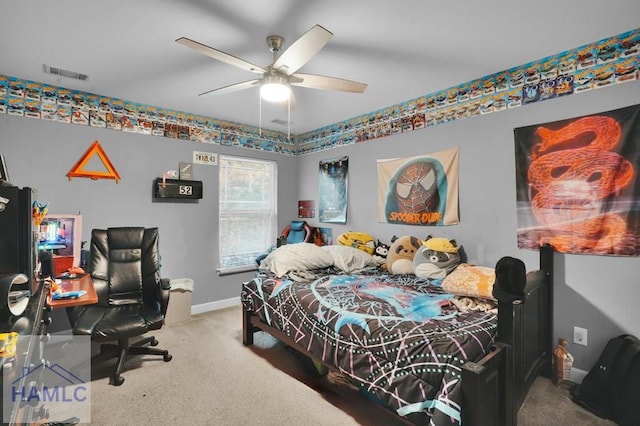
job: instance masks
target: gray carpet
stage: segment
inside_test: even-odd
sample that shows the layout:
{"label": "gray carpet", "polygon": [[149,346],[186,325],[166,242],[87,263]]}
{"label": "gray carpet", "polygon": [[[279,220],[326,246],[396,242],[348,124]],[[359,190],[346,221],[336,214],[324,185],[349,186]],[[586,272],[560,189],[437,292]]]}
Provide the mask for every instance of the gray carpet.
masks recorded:
{"label": "gray carpet", "polygon": [[[119,387],[108,385],[108,373],[113,365],[112,361],[94,362],[91,389],[91,423],[97,425],[346,425],[399,425],[403,423],[385,410],[366,401],[347,384],[334,376],[318,378],[301,358],[285,348],[265,333],[257,333],[254,346],[246,347],[241,344],[241,311],[239,306],[194,316],[191,320],[165,327],[154,334],[160,342],[158,347],[168,349],[174,358],[168,363],[163,362],[160,357],[134,357],[126,364],[124,384]],[[519,414],[519,425],[614,425],[592,415],[571,402],[567,390],[555,387],[547,379],[538,379]]]}

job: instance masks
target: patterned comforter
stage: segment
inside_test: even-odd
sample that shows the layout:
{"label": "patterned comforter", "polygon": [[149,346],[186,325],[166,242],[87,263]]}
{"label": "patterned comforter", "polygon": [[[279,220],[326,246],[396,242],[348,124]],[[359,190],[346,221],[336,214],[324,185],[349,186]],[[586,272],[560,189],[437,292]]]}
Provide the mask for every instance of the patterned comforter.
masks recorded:
{"label": "patterned comforter", "polygon": [[336,367],[368,396],[416,424],[452,425],[460,423],[461,409],[461,366],[468,361],[476,361],[486,355],[494,341],[498,317],[488,312],[460,312],[451,301],[455,297],[443,291],[439,281],[431,281],[410,275],[323,275],[308,282],[300,282],[290,277],[277,278],[262,272],[256,278],[242,285],[242,301],[246,309],[252,311],[266,323],[286,333],[301,347],[325,363]]}

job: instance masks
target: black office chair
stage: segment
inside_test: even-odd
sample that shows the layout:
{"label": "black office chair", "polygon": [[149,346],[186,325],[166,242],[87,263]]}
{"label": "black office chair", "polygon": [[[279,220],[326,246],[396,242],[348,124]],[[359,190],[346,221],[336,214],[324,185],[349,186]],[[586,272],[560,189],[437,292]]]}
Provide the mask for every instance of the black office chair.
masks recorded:
{"label": "black office chair", "polygon": [[168,351],[148,346],[155,346],[159,343],[152,335],[133,343],[129,340],[162,327],[168,304],[170,288],[169,280],[160,278],[160,258],[158,246],[158,228],[122,227],[123,228],[96,229],[92,230],[90,256],[87,271],[91,275],[98,297],[97,304],[67,308],[67,313],[74,335],[90,335],[92,340],[100,342],[117,341],[117,344],[101,344],[100,349],[102,355],[117,357],[116,367],[111,376],[109,383],[118,387],[125,381],[121,374],[127,355],[140,354],[161,355],[166,363],[172,358]]}

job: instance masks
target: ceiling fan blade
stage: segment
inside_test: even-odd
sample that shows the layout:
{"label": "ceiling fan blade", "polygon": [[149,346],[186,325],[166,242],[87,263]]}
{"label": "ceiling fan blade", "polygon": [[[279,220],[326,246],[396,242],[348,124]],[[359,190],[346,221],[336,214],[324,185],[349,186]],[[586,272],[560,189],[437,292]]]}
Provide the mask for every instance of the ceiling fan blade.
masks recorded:
{"label": "ceiling fan blade", "polygon": [[289,84],[296,86],[317,89],[338,91],[356,93],[363,93],[367,87],[367,84],[349,80],[333,77],[319,75],[295,73],[292,77],[297,77],[302,78],[303,82],[299,82],[291,80]]}
{"label": "ceiling fan blade", "polygon": [[259,79],[254,79],[246,81],[230,85],[215,89],[199,94],[199,96],[208,95],[216,95],[230,93],[239,91],[247,89],[259,84],[263,80]]}
{"label": "ceiling fan blade", "polygon": [[176,40],[177,43],[195,50],[200,53],[215,59],[237,67],[251,72],[260,74],[267,73],[264,68],[214,48],[203,44],[185,37],[181,37]]}
{"label": "ceiling fan blade", "polygon": [[288,75],[293,74],[311,59],[323,48],[333,35],[331,32],[319,25],[315,25],[292,44],[277,58],[272,67]]}

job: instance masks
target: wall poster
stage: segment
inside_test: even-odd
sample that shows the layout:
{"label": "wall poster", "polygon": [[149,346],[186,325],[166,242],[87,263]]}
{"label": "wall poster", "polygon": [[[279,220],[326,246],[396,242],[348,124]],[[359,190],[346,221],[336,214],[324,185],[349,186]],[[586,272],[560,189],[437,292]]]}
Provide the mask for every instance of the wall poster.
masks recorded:
{"label": "wall poster", "polygon": [[333,239],[332,228],[322,227],[312,227],[312,242],[319,246],[329,245],[333,245]]}
{"label": "wall poster", "polygon": [[315,200],[298,200],[298,218],[315,218]]}
{"label": "wall poster", "polygon": [[518,247],[532,249],[543,243],[551,244],[556,251],[566,253],[624,256],[640,256],[640,188],[637,171],[640,165],[640,104],[606,112],[514,129],[516,148]]}
{"label": "wall poster", "polygon": [[338,158],[325,160],[319,162],[319,203],[318,212],[320,222],[346,224],[347,216],[348,164],[348,156]]}
{"label": "wall poster", "polygon": [[459,177],[458,148],[453,148],[444,151],[407,158],[378,160],[377,164],[378,182],[378,222],[425,226],[440,225],[451,225],[459,223],[458,181]]}

